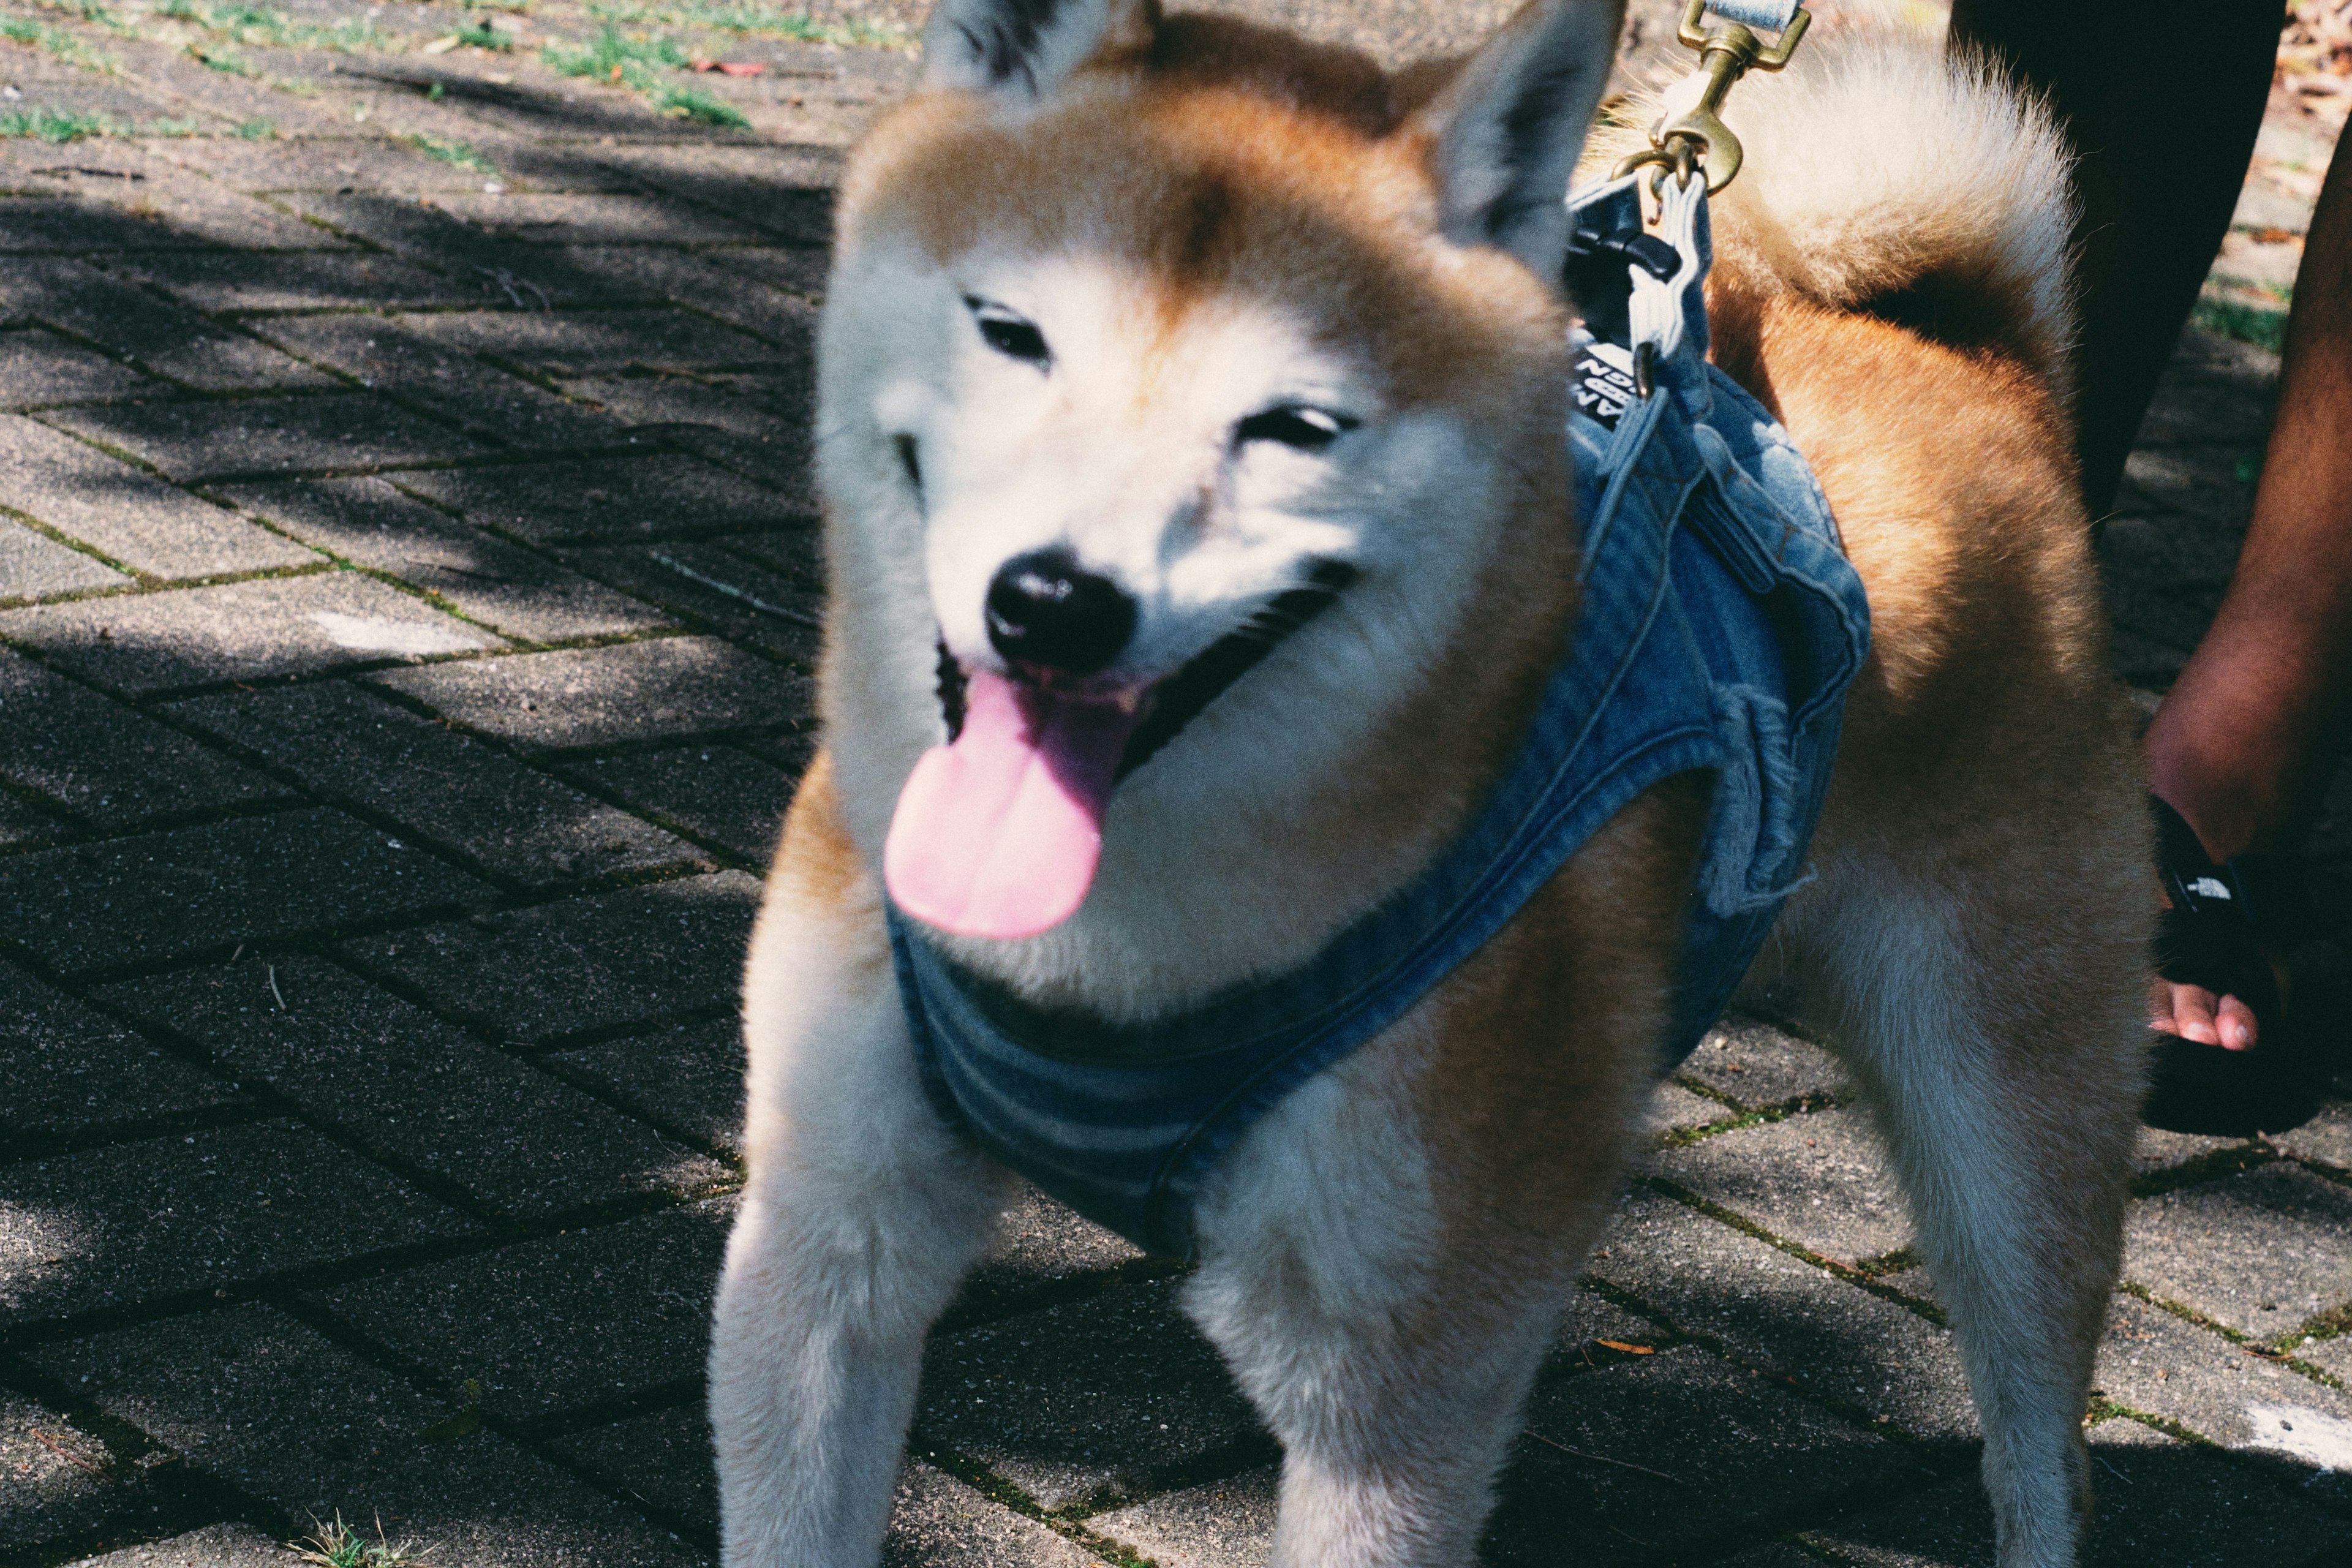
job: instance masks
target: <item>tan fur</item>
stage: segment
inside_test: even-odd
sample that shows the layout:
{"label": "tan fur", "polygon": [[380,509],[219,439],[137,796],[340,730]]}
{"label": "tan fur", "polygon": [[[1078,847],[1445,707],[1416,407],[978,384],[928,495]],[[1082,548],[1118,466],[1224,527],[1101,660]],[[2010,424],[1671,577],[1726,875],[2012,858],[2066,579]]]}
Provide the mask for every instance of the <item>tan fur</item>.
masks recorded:
{"label": "tan fur", "polygon": [[[753,1176],[722,1293],[711,1376],[730,1564],[872,1563],[925,1324],[984,1243],[996,1173],[929,1112],[917,1088],[879,921],[880,839],[907,769],[937,738],[921,551],[931,491],[908,493],[857,355],[902,319],[859,292],[987,258],[1085,258],[1128,302],[1122,405],[1066,411],[1095,468],[1188,436],[1174,420],[1218,321],[1246,308],[1361,362],[1376,421],[1442,413],[1461,430],[1417,522],[1460,557],[1459,601],[1440,613],[1370,578],[1235,686],[1113,796],[1095,891],[1066,925],[1034,939],[949,943],[960,960],[1041,1003],[1142,1020],[1300,959],[1407,881],[1461,827],[1521,734],[1576,608],[1562,442],[1563,308],[1518,258],[1440,236],[1463,199],[1442,114],[1503,55],[1384,77],[1365,59],[1249,26],[1121,6],[1067,79],[989,89],[986,42],[869,136],[845,181],[826,383],[833,605],[824,695],[830,743],[793,808],[748,971]],[[2111,677],[2067,429],[2062,200],[2047,119],[1917,47],[1881,43],[1815,67],[1807,90],[1757,90],[1748,107],[1748,172],[1714,216],[1721,262],[1711,294],[1717,359],[1777,412],[1813,464],[1870,596],[1874,633],[1813,854],[1822,876],[1792,899],[1757,975],[1790,974],[1874,1105],[1959,1337],[1981,1416],[2003,1568],[2069,1563],[2088,1496],[2078,1421],[2117,1245],[2137,1085],[2149,848],[2129,719]],[[1434,1568],[1469,1562],[1519,1405],[1633,1144],[1711,785],[1685,774],[1625,807],[1495,938],[1380,1037],[1284,1100],[1223,1157],[1198,1208],[1202,1264],[1183,1297],[1286,1449],[1275,1561],[1285,1568]],[[1538,0],[1509,41],[1525,48],[1577,0]],[[1815,142],[1822,104],[1860,118],[1838,145]],[[1344,686],[1328,669],[1358,657],[1386,678]],[[1054,36],[1035,58],[1076,57],[1087,40]]]}

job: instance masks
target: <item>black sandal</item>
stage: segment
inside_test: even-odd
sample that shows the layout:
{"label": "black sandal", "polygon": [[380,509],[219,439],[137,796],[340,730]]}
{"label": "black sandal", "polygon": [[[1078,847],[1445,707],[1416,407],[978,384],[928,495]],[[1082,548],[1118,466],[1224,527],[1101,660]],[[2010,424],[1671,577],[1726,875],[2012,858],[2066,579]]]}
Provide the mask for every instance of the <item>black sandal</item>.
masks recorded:
{"label": "black sandal", "polygon": [[2292,1129],[2316,1113],[2326,1079],[2278,984],[2273,959],[2284,956],[2312,926],[2300,859],[2291,856],[2247,854],[2216,866],[2187,823],[2164,800],[2149,796],[2158,828],[2159,872],[2172,906],[2159,917],[2156,947],[2157,972],[2167,980],[2239,997],[2255,1015],[2258,1038],[2253,1047],[2237,1052],[2152,1029],[2151,1085],[2142,1113],[2146,1124],[2172,1131],[2236,1137]]}

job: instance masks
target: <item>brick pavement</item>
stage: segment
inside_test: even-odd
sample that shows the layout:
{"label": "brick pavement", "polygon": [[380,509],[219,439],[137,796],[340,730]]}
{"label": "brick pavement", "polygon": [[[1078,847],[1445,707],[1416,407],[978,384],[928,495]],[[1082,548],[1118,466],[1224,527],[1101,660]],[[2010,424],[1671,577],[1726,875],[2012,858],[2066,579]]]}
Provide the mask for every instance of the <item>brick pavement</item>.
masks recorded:
{"label": "brick pavement", "polygon": [[[778,816],[805,760],[819,581],[808,479],[810,334],[838,150],[907,78],[917,0],[787,15],[709,6],[294,3],[287,10],[0,0],[0,112],[108,134],[0,139],[0,1564],[290,1565],[284,1542],[334,1514],[422,1542],[438,1564],[709,1562],[715,1518],[698,1372],[711,1283],[740,1171],[733,977]],[[1570,1310],[1514,1456],[1488,1553],[1494,1561],[1973,1565],[1989,1552],[1961,1373],[1865,1119],[1817,1048],[1753,1019],[1715,1035],[1654,1102],[1650,1155]],[[2091,1432],[2104,1501],[2092,1563],[2342,1562],[2352,1535],[2352,1102],[2351,1099],[2296,1132],[2245,1143],[2148,1135]],[[935,1337],[887,1554],[891,1563],[1228,1565],[1261,1561],[1271,1522],[1274,1447],[1176,1306],[1172,1272],[1033,1194]],[[2185,339],[2105,543],[2125,676],[2160,691],[2209,616],[2232,560],[2276,366],[2263,352],[2196,332]],[[1503,9],[1290,0],[1265,9],[1395,52],[1468,37]],[[610,17],[760,76],[632,65],[618,83],[550,69]],[[2329,910],[2352,924],[2352,782],[2315,838]],[[2278,245],[2303,169],[2260,183],[2228,266]]]}

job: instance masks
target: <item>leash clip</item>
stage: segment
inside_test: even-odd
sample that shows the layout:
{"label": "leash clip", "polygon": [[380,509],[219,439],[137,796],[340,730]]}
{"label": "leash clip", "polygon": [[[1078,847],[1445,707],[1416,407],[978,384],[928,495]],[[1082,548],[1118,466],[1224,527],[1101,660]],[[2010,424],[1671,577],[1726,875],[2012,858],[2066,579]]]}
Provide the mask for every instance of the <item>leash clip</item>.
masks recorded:
{"label": "leash clip", "polygon": [[1617,165],[1612,177],[1622,177],[1648,163],[1675,166],[1678,178],[1685,180],[1693,164],[1704,166],[1709,194],[1718,193],[1735,179],[1744,157],[1740,142],[1721,120],[1719,111],[1730,89],[1749,69],[1777,71],[1785,67],[1811,24],[1811,11],[1799,6],[1770,45],[1747,26],[1730,22],[1707,32],[1702,28],[1708,0],[1690,0],[1677,29],[1678,42],[1700,54],[1700,71],[1691,79],[1701,83],[1695,103],[1677,114],[1671,103],[1649,131],[1652,148],[1630,155]]}

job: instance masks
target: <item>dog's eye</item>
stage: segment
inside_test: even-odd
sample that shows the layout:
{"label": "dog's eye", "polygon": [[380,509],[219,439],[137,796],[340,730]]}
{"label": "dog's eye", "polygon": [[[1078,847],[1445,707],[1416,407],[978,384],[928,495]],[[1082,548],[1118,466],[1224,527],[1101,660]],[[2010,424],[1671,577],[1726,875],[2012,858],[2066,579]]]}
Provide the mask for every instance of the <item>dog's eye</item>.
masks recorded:
{"label": "dog's eye", "polygon": [[1040,330],[1034,323],[1005,307],[968,296],[965,300],[985,342],[998,353],[1044,370],[1050,365],[1052,356]]}
{"label": "dog's eye", "polygon": [[1311,406],[1292,405],[1266,410],[1242,420],[1235,431],[1236,446],[1257,441],[1272,441],[1307,453],[1321,452],[1360,422],[1354,418]]}

